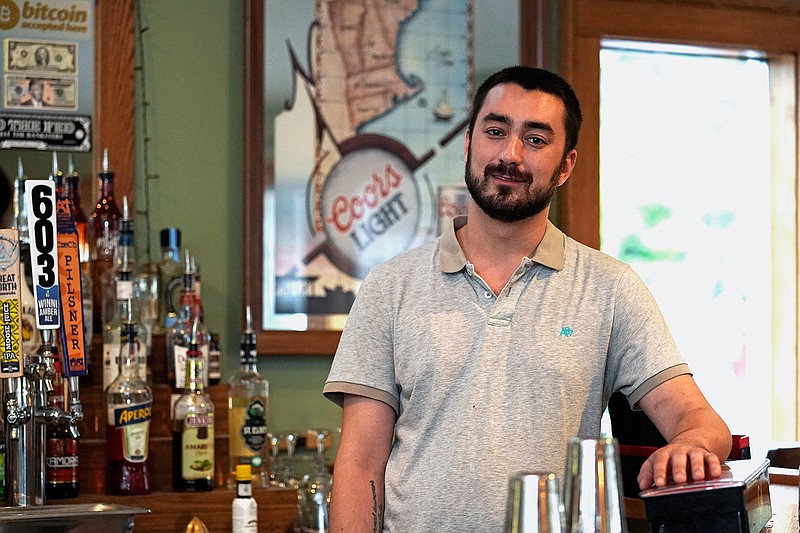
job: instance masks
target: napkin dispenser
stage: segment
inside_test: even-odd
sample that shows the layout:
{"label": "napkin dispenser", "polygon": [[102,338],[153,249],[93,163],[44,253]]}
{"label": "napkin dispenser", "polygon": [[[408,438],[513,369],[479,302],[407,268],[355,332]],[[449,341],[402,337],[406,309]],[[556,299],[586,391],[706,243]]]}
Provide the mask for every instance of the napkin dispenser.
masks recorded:
{"label": "napkin dispenser", "polygon": [[722,476],[718,479],[672,485],[642,491],[639,495],[644,503],[647,519],[652,530],[661,533],[759,533],[772,516],[768,476],[769,460],[757,459],[734,461],[724,464]]}

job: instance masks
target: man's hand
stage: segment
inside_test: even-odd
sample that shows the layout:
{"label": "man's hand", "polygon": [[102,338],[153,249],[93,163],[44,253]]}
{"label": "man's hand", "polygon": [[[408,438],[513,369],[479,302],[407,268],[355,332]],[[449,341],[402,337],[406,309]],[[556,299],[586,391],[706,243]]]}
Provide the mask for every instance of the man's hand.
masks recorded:
{"label": "man's hand", "polygon": [[669,444],[653,453],[644,464],[637,479],[641,490],[655,485],[659,487],[671,482],[679,483],[714,478],[721,476],[720,458],[726,459],[730,451],[732,442],[729,428],[707,402],[689,375],[680,375],[657,386],[639,401],[639,405],[654,423]]}
{"label": "man's hand", "polygon": [[706,479],[718,478],[722,472],[720,460],[717,455],[701,447],[686,443],[682,443],[676,440],[657,450],[645,461],[637,478],[640,490],[644,490],[653,486],[660,487],[670,483],[681,483],[689,481],[700,481]]}

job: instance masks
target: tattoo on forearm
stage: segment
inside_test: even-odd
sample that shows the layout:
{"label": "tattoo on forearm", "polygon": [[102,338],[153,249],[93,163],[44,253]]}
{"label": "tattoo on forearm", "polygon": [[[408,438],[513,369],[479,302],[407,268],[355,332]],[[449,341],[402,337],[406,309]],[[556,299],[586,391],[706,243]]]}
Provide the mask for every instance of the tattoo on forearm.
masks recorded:
{"label": "tattoo on forearm", "polygon": [[381,533],[383,528],[382,529],[383,513],[383,505],[378,503],[378,498],[375,481],[370,479],[370,483],[372,492],[373,506],[372,510],[373,526],[373,533]]}

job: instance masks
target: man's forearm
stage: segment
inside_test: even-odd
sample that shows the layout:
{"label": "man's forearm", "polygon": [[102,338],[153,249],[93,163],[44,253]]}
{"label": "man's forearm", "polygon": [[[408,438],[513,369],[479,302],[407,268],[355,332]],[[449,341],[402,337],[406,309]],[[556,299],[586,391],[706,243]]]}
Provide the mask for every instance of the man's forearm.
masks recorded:
{"label": "man's forearm", "polygon": [[370,476],[363,472],[359,472],[357,467],[337,464],[335,471],[335,479],[331,501],[330,528],[332,532],[363,533],[380,533],[383,528],[384,498],[384,480],[382,476]]}

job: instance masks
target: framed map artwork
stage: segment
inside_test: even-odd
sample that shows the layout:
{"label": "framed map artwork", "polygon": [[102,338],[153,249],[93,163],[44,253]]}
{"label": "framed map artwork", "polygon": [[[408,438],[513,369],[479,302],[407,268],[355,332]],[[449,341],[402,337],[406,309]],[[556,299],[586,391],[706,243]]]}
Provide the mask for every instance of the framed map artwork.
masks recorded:
{"label": "framed map artwork", "polygon": [[465,210],[463,141],[472,93],[472,0],[405,0],[366,2],[359,0],[266,0],[264,6],[264,144],[270,182],[264,194],[262,329],[275,330],[338,330],[342,328],[361,282],[371,267],[438,236],[444,218]]}

